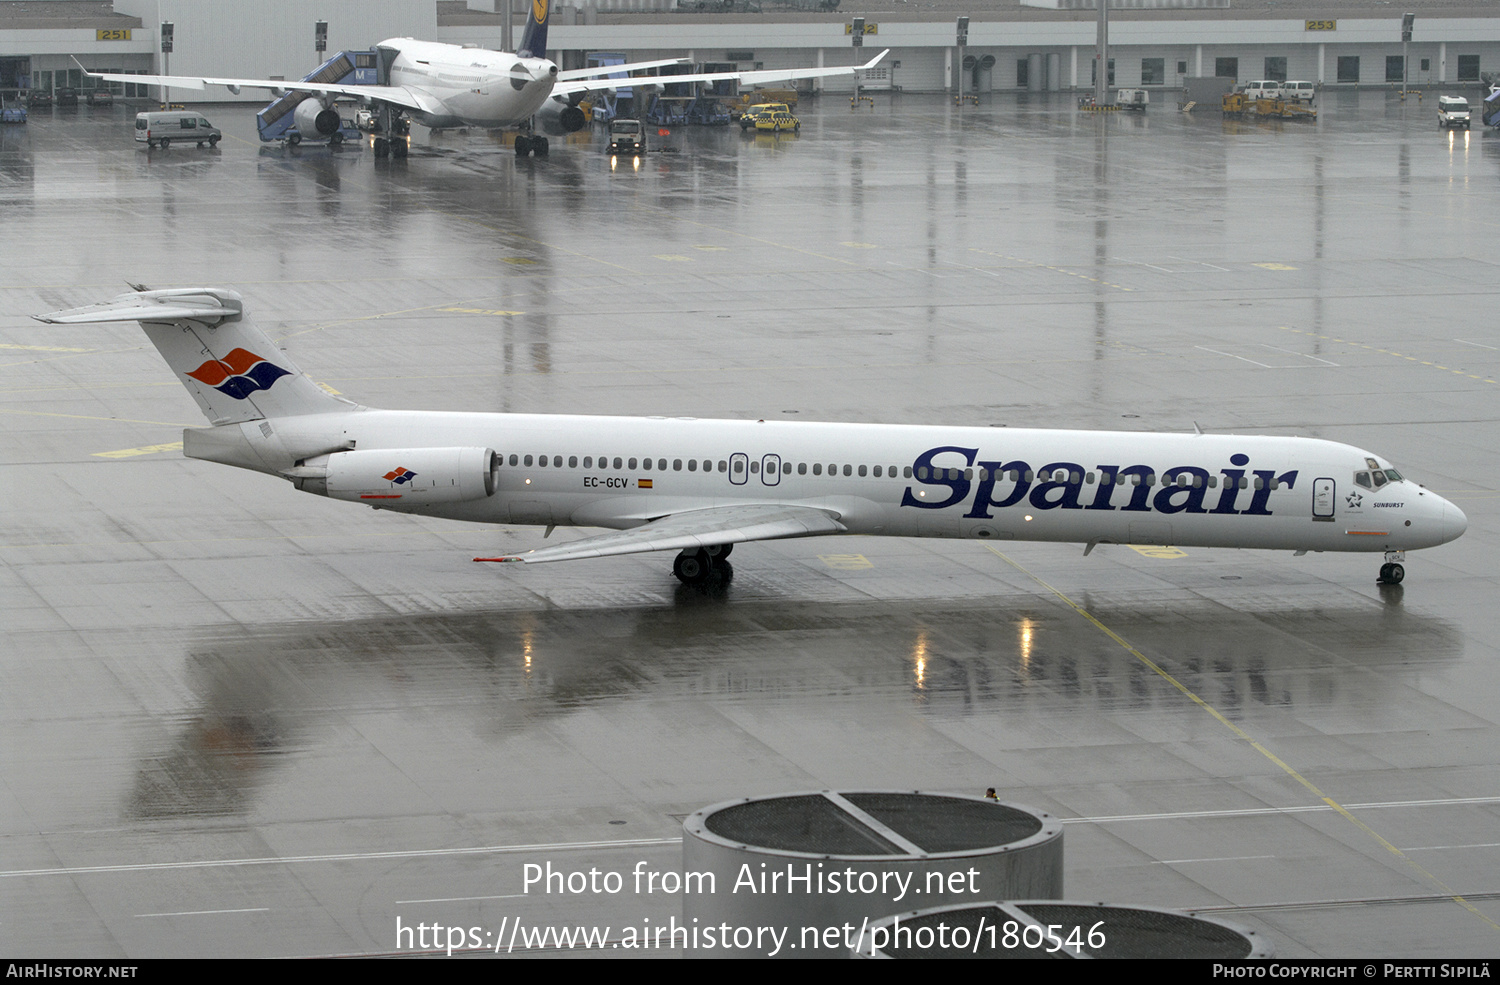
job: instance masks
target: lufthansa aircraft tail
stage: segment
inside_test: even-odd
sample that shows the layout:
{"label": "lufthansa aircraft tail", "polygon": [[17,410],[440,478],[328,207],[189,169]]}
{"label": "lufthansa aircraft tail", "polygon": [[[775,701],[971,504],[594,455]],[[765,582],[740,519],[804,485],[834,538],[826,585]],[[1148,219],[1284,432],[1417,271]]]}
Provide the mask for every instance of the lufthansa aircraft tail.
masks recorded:
{"label": "lufthansa aircraft tail", "polygon": [[549,0],[532,0],[522,38],[516,53],[521,57],[546,58],[546,39],[550,8]]}
{"label": "lufthansa aircraft tail", "polygon": [[241,295],[231,290],[216,288],[189,288],[138,292],[122,295],[103,303],[36,316],[38,320],[54,325],[136,320],[213,425],[350,410],[353,405],[324,391],[292,363],[272,340],[243,317]]}

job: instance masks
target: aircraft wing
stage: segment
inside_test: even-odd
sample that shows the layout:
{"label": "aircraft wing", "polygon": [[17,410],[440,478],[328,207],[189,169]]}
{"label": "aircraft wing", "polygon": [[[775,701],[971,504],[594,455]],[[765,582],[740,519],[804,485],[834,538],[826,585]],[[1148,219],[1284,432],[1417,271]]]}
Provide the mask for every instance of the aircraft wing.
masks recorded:
{"label": "aircraft wing", "polygon": [[[567,95],[577,92],[590,91],[629,86],[692,82],[708,82],[733,79],[751,85],[771,82],[830,77],[850,74],[875,67],[888,53],[890,49],[885,49],[868,62],[861,65],[826,68],[798,68],[753,70],[736,72],[634,77],[623,79],[597,78],[560,81],[554,86],[553,94]],[[619,71],[623,66],[614,66],[613,71]]]}
{"label": "aircraft wing", "polygon": [[256,88],[279,92],[297,91],[336,94],[356,99],[390,103],[409,109],[432,112],[441,108],[434,105],[430,97],[404,87],[369,85],[331,85],[288,80],[264,80],[203,77],[183,77],[86,72],[87,76],[109,81],[149,85],[164,85],[173,88],[201,90],[208,85],[221,85],[236,93],[243,88]]}
{"label": "aircraft wing", "polygon": [[654,61],[603,66],[589,68],[558,71],[556,78],[559,82],[590,78],[616,73],[650,69],[686,63],[686,57]]}
{"label": "aircraft wing", "polygon": [[690,549],[748,541],[823,535],[844,532],[846,528],[832,512],[810,507],[769,503],[705,508],[665,516],[628,530],[616,531],[522,554],[473,559],[479,561],[536,563],[677,549]]}

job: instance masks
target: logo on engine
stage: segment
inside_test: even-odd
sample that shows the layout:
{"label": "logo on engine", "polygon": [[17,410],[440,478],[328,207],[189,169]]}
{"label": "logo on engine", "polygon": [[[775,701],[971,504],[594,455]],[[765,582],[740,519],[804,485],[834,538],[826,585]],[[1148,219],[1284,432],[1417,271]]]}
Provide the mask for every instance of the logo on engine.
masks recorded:
{"label": "logo on engine", "polygon": [[387,480],[399,485],[407,483],[417,476],[418,474],[403,467],[398,467],[382,477]]}
{"label": "logo on engine", "polygon": [[257,390],[267,390],[281,377],[291,375],[288,371],[243,348],[235,348],[222,360],[208,360],[186,375],[235,399],[243,400]]}

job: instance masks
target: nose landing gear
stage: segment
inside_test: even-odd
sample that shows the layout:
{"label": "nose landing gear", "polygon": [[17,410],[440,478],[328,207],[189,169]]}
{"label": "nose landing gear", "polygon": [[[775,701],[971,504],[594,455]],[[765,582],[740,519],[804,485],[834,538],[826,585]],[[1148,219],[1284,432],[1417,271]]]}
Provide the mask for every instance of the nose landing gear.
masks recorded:
{"label": "nose landing gear", "polygon": [[1385,561],[1382,565],[1377,580],[1377,584],[1390,585],[1398,585],[1404,580],[1404,567],[1402,563],[1405,559],[1405,551],[1388,551],[1385,555]]}

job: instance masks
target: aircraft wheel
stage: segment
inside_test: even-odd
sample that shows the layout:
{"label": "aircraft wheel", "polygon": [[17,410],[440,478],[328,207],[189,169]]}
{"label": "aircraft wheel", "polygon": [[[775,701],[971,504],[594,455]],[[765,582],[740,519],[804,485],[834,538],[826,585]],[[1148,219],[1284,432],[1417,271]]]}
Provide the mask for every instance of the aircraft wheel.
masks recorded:
{"label": "aircraft wheel", "polygon": [[538,136],[533,139],[533,148],[535,156],[540,157],[545,157],[549,156],[549,142],[547,138],[542,136]]}
{"label": "aircraft wheel", "polygon": [[1392,585],[1400,584],[1404,578],[1404,566],[1398,563],[1390,563],[1382,566],[1381,573],[1381,579],[1382,583]]}
{"label": "aircraft wheel", "polygon": [[381,137],[376,137],[374,141],[374,153],[377,158],[385,158],[390,152],[389,141]]}
{"label": "aircraft wheel", "polygon": [[707,554],[717,562],[722,561],[730,555],[734,546],[733,542],[720,545],[714,545],[703,549]]}
{"label": "aircraft wheel", "polygon": [[684,552],[678,555],[673,564],[673,573],[682,583],[695,584],[705,582],[713,570],[713,559],[702,549],[692,552]]}
{"label": "aircraft wheel", "polygon": [[514,143],[515,153],[518,158],[524,158],[531,152],[531,139],[526,135],[522,134],[517,136]]}
{"label": "aircraft wheel", "polygon": [[408,157],[409,145],[405,140],[398,139],[391,142],[391,148],[393,157],[400,159]]}

